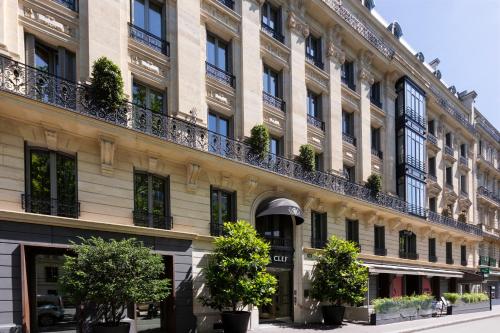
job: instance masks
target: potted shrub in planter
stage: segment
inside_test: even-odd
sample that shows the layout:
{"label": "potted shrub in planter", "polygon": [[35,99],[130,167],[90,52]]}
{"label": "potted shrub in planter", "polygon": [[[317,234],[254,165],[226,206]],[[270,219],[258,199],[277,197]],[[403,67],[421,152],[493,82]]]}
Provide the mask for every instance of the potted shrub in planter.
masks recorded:
{"label": "potted shrub in planter", "polygon": [[161,255],[155,254],[141,243],[132,238],[118,241],[114,240],[106,241],[101,238],[93,237],[89,239],[82,239],[81,245],[73,244],[73,250],[76,256],[66,256],[59,281],[63,290],[78,304],[85,314],[91,308],[94,321],[90,323],[94,333],[129,333],[129,324],[122,322],[127,305],[134,303],[151,302],[158,302],[164,300],[170,293],[170,281],[163,277],[165,268]]}
{"label": "potted shrub in planter", "polygon": [[101,110],[108,113],[116,112],[119,108],[123,106],[124,98],[123,87],[124,85],[120,68],[109,59],[103,56],[99,58],[93,63],[90,88],[94,104]]}
{"label": "potted shrub in planter", "polygon": [[247,305],[258,306],[268,304],[272,301],[271,297],[276,291],[277,282],[275,277],[266,272],[266,267],[270,262],[270,245],[266,241],[259,237],[254,227],[245,221],[225,222],[223,236],[216,237],[214,252],[209,260],[207,267],[203,269],[203,274],[208,293],[200,296],[202,304],[218,310],[222,312],[221,316],[224,329],[224,332],[241,333],[247,332],[250,312],[244,310]]}
{"label": "potted shrub in planter", "polygon": [[368,178],[366,183],[365,186],[369,189],[371,190],[371,194],[373,198],[376,198],[378,194],[382,189],[382,178],[380,175],[376,174],[371,174]]}
{"label": "potted shrub in planter", "polygon": [[251,130],[251,135],[246,142],[249,144],[251,149],[251,153],[255,156],[260,160],[262,160],[267,157],[268,153],[269,153],[270,137],[269,131],[266,126],[262,125],[255,125]]}
{"label": "potted shrub in planter", "polygon": [[314,148],[309,144],[305,144],[300,146],[299,151],[298,161],[302,166],[305,171],[309,171],[310,172],[314,170],[315,170],[315,155]]}
{"label": "potted shrub in planter", "polygon": [[332,325],[341,325],[343,319],[345,308],[343,304],[347,303],[352,304],[358,304],[364,300],[365,294],[368,289],[368,269],[362,265],[358,258],[359,251],[355,243],[343,240],[333,236],[329,240],[323,252],[319,254],[312,273],[312,284],[311,293],[312,297],[320,301],[327,301],[331,304],[322,306],[322,311],[325,324]]}

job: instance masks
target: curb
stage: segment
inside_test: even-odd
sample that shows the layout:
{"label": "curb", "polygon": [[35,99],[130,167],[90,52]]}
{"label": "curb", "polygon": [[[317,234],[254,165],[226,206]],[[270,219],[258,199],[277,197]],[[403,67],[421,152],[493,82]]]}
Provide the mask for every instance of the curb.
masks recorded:
{"label": "curb", "polygon": [[398,331],[396,332],[401,333],[409,333],[420,332],[428,330],[447,326],[451,326],[469,322],[492,318],[496,317],[500,317],[500,313],[496,313],[498,314],[493,314],[481,317],[477,317],[466,319],[459,320],[451,322],[432,325],[427,326],[413,329]]}

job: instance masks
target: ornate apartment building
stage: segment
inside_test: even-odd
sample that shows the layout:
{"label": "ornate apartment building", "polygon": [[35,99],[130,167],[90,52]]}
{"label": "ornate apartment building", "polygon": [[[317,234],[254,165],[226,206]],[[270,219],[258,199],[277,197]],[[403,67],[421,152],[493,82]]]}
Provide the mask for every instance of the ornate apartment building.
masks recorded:
{"label": "ornate apartment building", "polygon": [[[385,22],[376,11],[372,0],[5,0],[0,4],[0,333],[14,327],[32,333],[53,325],[52,331],[74,329],[75,306],[57,287],[62,255],[69,252],[70,241],[91,236],[109,238],[136,237],[165,257],[165,274],[173,280],[173,295],[156,306],[156,313],[149,313],[147,304],[138,304],[128,314],[137,333],[153,328],[163,332],[209,332],[219,317],[218,312],[202,306],[197,297],[204,292],[202,271],[223,221],[248,220],[272,245],[270,270],[279,280],[279,288],[270,306],[252,309],[251,328],[269,320],[319,321],[318,304],[309,297],[310,277],[316,255],[331,234],[357,242],[370,275],[365,308],[373,298],[426,292],[439,295],[447,291],[483,290],[489,283],[500,287],[499,165],[500,135],[475,107],[476,92],[459,92],[441,79],[438,59],[429,62],[403,39],[400,24]],[[93,103],[89,85],[93,61],[104,55],[121,68],[127,101],[117,110],[102,110]],[[254,125],[265,124],[271,133],[270,155],[263,159],[254,157],[245,141]],[[303,143],[314,146],[317,170],[308,172],[295,160]],[[383,176],[383,191],[375,195],[363,185],[373,173]]]}

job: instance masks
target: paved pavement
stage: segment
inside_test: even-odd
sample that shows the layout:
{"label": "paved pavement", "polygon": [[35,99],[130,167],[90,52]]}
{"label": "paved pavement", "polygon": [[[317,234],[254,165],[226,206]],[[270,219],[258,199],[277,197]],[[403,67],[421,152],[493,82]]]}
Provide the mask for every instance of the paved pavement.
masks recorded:
{"label": "paved pavement", "polygon": [[[362,324],[346,323],[340,327],[331,327],[320,325],[311,325],[305,326],[268,324],[264,325],[260,325],[259,329],[252,331],[252,333],[282,333],[286,332],[307,333],[326,331],[342,333],[408,333],[425,331],[425,333],[432,332],[451,332],[458,333],[463,331],[453,330],[453,327],[459,327],[458,324],[473,325],[477,320],[479,327],[486,327],[491,324],[491,321],[496,321],[496,325],[500,327],[500,306],[494,306],[492,311],[447,316],[383,325],[374,326]],[[476,331],[481,333],[496,332],[500,330],[485,329],[481,331]],[[477,327],[475,326],[466,326],[468,327]],[[467,333],[471,332],[470,328]]]}

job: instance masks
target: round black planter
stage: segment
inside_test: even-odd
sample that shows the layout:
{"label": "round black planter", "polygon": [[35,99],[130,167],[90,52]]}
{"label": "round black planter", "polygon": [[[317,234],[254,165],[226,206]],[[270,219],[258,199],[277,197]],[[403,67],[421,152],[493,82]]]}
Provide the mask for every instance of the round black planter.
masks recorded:
{"label": "round black planter", "polygon": [[331,305],[327,305],[329,306],[322,306],[322,311],[324,322],[324,324],[329,325],[342,325],[343,317],[344,317],[345,307],[343,306]]}
{"label": "round black planter", "polygon": [[129,333],[130,329],[130,324],[125,322],[121,322],[119,326],[115,326],[95,325],[93,328],[93,333]]}
{"label": "round black planter", "polygon": [[246,311],[235,311],[237,312],[225,311],[227,312],[222,312],[221,316],[223,325],[224,332],[231,333],[247,333],[248,325],[250,317],[250,312]]}

